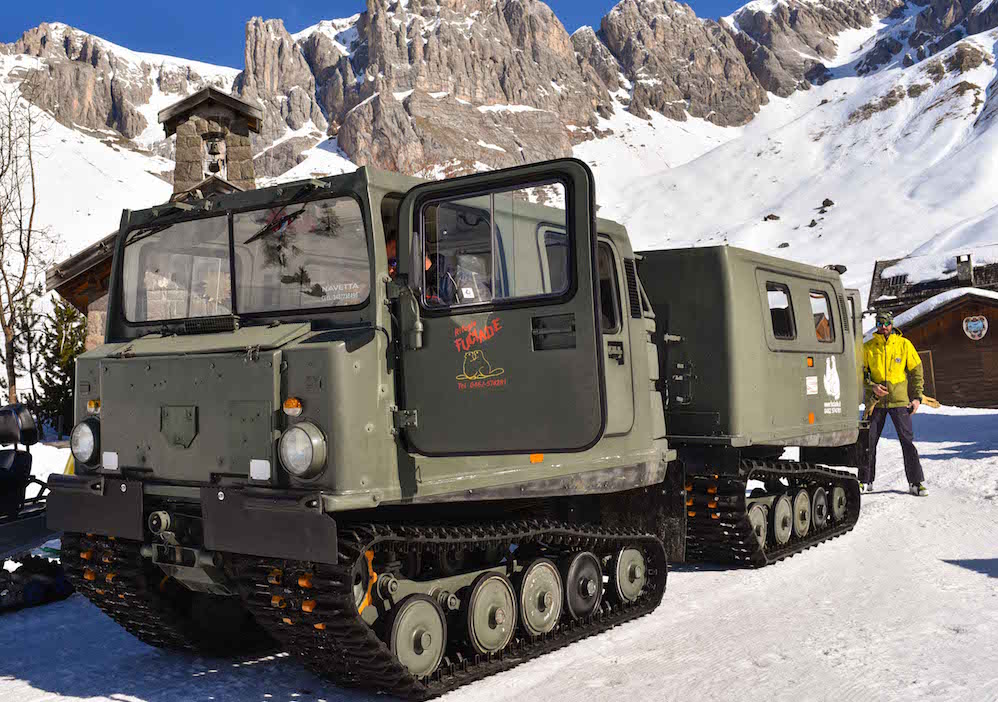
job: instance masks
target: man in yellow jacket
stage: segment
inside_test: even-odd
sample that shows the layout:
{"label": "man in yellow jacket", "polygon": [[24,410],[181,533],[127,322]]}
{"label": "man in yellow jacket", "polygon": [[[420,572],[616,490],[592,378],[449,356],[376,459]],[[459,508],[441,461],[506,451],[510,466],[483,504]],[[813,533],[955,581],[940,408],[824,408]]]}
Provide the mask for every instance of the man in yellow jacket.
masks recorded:
{"label": "man in yellow jacket", "polygon": [[[918,411],[923,396],[924,376],[920,358],[912,343],[894,329],[892,313],[883,311],[876,314],[876,331],[871,339],[864,344],[864,371],[867,408],[873,406],[869,439],[869,465],[861,468],[859,478],[862,487],[871,492],[875,477],[877,445],[888,415],[895,426],[902,448],[906,476],[913,495],[926,496],[928,492],[923,483],[924,477],[918,454],[913,442],[912,414]],[[908,385],[911,381],[911,393]]]}

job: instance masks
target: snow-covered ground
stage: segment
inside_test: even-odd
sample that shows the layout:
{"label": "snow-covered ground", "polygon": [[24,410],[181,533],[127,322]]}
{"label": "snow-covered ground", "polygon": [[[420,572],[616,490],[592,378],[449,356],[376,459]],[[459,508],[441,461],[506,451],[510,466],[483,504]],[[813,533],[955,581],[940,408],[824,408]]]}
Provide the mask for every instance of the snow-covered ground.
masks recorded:
{"label": "snow-covered ground", "polygon": [[[899,445],[891,428],[881,443],[875,493],[864,495],[860,522],[851,533],[771,567],[755,571],[680,566],[672,570],[664,603],[651,615],[447,695],[446,700],[480,701],[542,699],[546,702],[631,699],[660,700],[998,700],[998,411],[925,408],[915,416],[915,429],[931,495],[920,499],[907,495]],[[164,653],[138,643],[77,594],[64,602],[0,617],[0,698],[30,702],[49,700],[166,701],[183,700],[285,700],[289,702],[381,699],[343,691],[322,682],[285,654],[252,661],[209,660]],[[39,455],[38,470],[61,470],[65,451],[51,450]]]}

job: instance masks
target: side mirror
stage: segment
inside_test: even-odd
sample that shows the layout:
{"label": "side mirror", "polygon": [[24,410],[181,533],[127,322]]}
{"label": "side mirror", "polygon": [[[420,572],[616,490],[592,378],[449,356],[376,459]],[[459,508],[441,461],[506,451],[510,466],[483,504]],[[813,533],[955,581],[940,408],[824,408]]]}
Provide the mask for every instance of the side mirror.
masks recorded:
{"label": "side mirror", "polygon": [[15,404],[0,408],[0,445],[20,444],[25,446],[29,446],[37,443],[39,436],[37,425],[32,415],[23,404]]}

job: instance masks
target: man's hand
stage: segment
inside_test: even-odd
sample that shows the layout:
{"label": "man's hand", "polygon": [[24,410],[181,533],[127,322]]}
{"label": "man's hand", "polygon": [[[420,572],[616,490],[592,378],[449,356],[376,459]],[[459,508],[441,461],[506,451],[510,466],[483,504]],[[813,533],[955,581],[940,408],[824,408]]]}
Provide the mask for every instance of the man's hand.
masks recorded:
{"label": "man's hand", "polygon": [[885,397],[888,393],[887,389],[881,384],[876,384],[873,388],[874,394],[879,398]]}
{"label": "man's hand", "polygon": [[918,398],[911,401],[910,406],[910,413],[913,414],[917,412],[920,406],[921,402]]}

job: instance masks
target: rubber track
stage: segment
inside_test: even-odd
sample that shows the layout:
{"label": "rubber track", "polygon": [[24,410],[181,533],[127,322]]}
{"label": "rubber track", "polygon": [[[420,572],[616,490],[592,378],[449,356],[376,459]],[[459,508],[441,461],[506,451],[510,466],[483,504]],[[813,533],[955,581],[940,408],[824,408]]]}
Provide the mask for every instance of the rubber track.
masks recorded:
{"label": "rubber track", "polygon": [[[365,688],[412,700],[429,699],[653,611],[664,596],[667,574],[666,549],[657,537],[635,532],[547,522],[514,522],[463,527],[433,527],[373,525],[340,528],[338,565],[334,566],[227,554],[226,560],[249,609],[285,650],[298,655],[313,671],[340,686]],[[533,639],[517,635],[507,648],[494,655],[466,657],[456,654],[446,657],[438,670],[428,678],[418,679],[411,675],[358,613],[353,594],[351,574],[366,552],[390,549],[403,555],[416,550],[431,554],[450,549],[502,549],[506,553],[514,543],[520,548],[534,543],[558,551],[593,551],[598,557],[609,555],[624,547],[641,548],[648,566],[649,579],[644,596],[633,604],[605,603],[591,618],[573,623],[566,614],[556,631]],[[281,584],[268,583],[268,574],[281,570]],[[309,574],[311,587],[301,587],[299,577]],[[449,635],[448,655],[454,652],[454,630]],[[314,601],[314,611],[304,612],[301,604]]]}
{"label": "rubber track", "polygon": [[191,634],[180,625],[175,614],[159,591],[148,583],[140,550],[141,542],[110,537],[67,533],[63,535],[61,560],[65,571],[75,589],[135,637],[150,645],[171,650],[200,653]]}
{"label": "rubber track", "polygon": [[[694,474],[687,476],[687,560],[713,562],[754,567],[762,567],[791,556],[850,531],[858,520],[861,500],[858,480],[850,473],[821,466],[784,461],[765,461],[745,460],[738,475]],[[837,486],[845,488],[847,497],[847,513],[840,523],[832,521],[830,508],[828,525],[818,530],[812,527],[803,539],[794,534],[785,546],[776,549],[770,538],[765,549],[759,544],[749,521],[747,512],[746,489],[749,480],[776,480],[787,478],[791,489],[804,486],[812,496],[814,487],[825,487],[831,505],[831,488]]]}
{"label": "rubber track", "polygon": [[160,586],[162,582],[151,580],[146,571],[147,560],[140,554],[141,542],[110,537],[67,533],[63,535],[61,559],[66,574],[74,588],[136,638],[154,647],[206,656],[224,656],[263,652],[273,649],[274,642],[260,633],[241,631],[235,634],[222,628],[214,629],[194,626],[189,615],[180,613]]}

